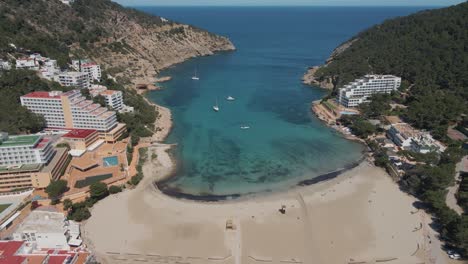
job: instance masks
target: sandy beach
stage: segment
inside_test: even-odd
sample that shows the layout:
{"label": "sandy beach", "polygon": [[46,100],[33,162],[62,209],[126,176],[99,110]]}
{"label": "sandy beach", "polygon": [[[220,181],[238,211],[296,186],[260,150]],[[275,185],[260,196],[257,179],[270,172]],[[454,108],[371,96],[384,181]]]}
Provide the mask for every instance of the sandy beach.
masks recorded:
{"label": "sandy beach", "polygon": [[[401,192],[398,187],[383,170],[365,162],[332,180],[309,186],[296,188],[282,193],[262,195],[217,203],[199,202],[175,199],[162,194],[153,184],[154,180],[163,178],[172,171],[172,160],[167,151],[168,145],[155,145],[149,153],[157,153],[157,158],[148,161],[144,167],[145,178],[136,189],[111,196],[95,205],[92,211],[93,216],[84,226],[83,234],[87,243],[103,263],[139,263],[143,261],[151,263],[373,263],[380,261],[391,263],[423,263],[432,253],[428,240],[432,238],[432,246],[436,240],[424,220],[427,216],[413,207],[415,199]],[[235,226],[235,230],[226,230],[226,224],[229,219]],[[278,212],[282,205],[287,206],[285,215]]]}

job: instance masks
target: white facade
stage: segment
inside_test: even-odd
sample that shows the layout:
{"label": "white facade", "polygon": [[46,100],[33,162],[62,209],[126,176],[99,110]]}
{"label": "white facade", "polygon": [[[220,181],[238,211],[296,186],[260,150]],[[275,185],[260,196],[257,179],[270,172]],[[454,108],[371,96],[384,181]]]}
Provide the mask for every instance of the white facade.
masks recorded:
{"label": "white facade", "polygon": [[60,71],[59,67],[57,65],[57,61],[55,60],[45,59],[47,60],[43,61],[39,71],[42,77],[48,80],[58,80],[58,75]]}
{"label": "white facade", "polygon": [[0,166],[16,166],[32,164],[47,164],[52,158],[55,152],[50,139],[47,139],[41,136],[30,135],[20,136],[8,136],[8,134],[2,133],[0,140]]}
{"label": "white facade", "polygon": [[89,63],[85,64],[82,64],[81,67],[81,72],[83,72],[88,73],[88,74],[91,79],[91,80],[95,80],[100,81],[102,76],[101,69],[100,65],[99,65],[95,63]]}
{"label": "white facade", "polygon": [[100,65],[90,61],[90,60],[86,59],[84,60],[72,60],[72,68],[77,71],[86,73],[89,75],[90,81],[95,80],[100,81],[102,76],[102,73]]}
{"label": "white facade", "polygon": [[387,132],[388,136],[391,138],[394,143],[403,149],[419,153],[425,154],[434,151],[439,153],[445,151],[446,147],[436,140],[427,132],[418,130],[414,128],[408,124],[404,123],[399,123],[397,124],[393,124]]}
{"label": "white facade", "polygon": [[31,212],[29,216],[23,221],[13,234],[13,240],[18,241],[25,241],[29,242],[38,248],[49,249],[69,250],[70,248],[68,241],[71,238],[67,235],[70,231],[69,228],[70,224],[66,219],[63,213],[36,210]]}
{"label": "white facade", "polygon": [[11,68],[11,66],[9,62],[4,60],[0,59],[0,70],[10,70]]}
{"label": "white facade", "polygon": [[16,68],[19,69],[40,70],[39,69],[39,62],[34,58],[18,58],[16,61]]}
{"label": "white facade", "polygon": [[82,89],[89,88],[90,86],[89,74],[88,73],[80,72],[63,72],[59,74],[58,79],[60,84],[64,86],[72,86],[77,87]]}
{"label": "white facade", "polygon": [[94,129],[100,131],[109,131],[117,125],[117,119],[115,111],[109,111],[105,108],[88,100],[82,95],[80,90],[74,90],[64,93],[56,91],[52,92],[34,92],[21,97],[21,104],[33,112],[37,114],[43,115],[47,122],[47,126],[51,128],[84,129]]}
{"label": "white facade", "polygon": [[59,0],[63,3],[69,5],[73,3],[74,3],[75,0]]}
{"label": "white facade", "polygon": [[338,93],[337,100],[340,104],[346,107],[356,107],[362,103],[369,102],[369,97],[374,94],[384,93],[389,94],[393,91],[397,90],[401,84],[401,78],[391,75],[366,75],[363,79],[358,79],[339,89]]}
{"label": "white facade", "polygon": [[92,85],[90,89],[89,89],[91,97],[95,97],[99,95],[104,96],[106,105],[117,111],[122,112],[132,112],[134,111],[133,107],[126,106],[123,101],[123,94],[121,91],[111,90],[107,90],[106,86],[98,85]]}

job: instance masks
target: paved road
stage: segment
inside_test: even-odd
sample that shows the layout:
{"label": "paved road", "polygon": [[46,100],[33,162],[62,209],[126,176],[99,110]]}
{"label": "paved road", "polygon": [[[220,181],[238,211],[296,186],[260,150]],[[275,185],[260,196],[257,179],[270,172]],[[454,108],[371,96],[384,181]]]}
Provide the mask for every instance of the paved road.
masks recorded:
{"label": "paved road", "polygon": [[468,156],[465,156],[456,166],[455,183],[454,185],[447,188],[448,192],[446,198],[446,203],[449,208],[453,209],[456,213],[460,215],[463,213],[463,209],[458,205],[457,201],[456,196],[455,196],[458,191],[459,187],[460,173],[460,171],[464,169],[464,164],[468,164]]}

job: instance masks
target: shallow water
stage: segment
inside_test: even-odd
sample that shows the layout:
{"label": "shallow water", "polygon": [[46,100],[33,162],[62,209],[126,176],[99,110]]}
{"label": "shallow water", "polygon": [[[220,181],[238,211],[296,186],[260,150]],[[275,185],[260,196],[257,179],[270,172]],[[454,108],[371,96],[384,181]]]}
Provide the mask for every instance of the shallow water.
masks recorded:
{"label": "shallow water", "polygon": [[[218,8],[211,7],[195,8],[158,8],[140,7],[145,11],[183,22],[192,24],[229,37],[237,47],[237,51],[192,60],[164,71],[161,76],[170,75],[174,80],[163,84],[164,90],[151,92],[148,98],[170,108],[173,113],[174,129],[166,142],[179,144],[174,153],[180,162],[178,170],[173,178],[162,183],[161,187],[176,192],[194,195],[224,195],[253,193],[291,187],[304,180],[335,171],[355,162],[362,157],[363,146],[342,138],[315,118],[310,111],[310,102],[322,97],[327,91],[302,85],[300,79],[308,66],[321,64],[335,47],[356,33],[387,18],[414,12],[415,8]],[[212,108],[217,99],[220,109],[216,113]],[[195,70],[200,78],[199,82],[192,80]],[[237,99],[231,102],[225,99],[229,94]],[[249,130],[240,128],[249,125]]]}

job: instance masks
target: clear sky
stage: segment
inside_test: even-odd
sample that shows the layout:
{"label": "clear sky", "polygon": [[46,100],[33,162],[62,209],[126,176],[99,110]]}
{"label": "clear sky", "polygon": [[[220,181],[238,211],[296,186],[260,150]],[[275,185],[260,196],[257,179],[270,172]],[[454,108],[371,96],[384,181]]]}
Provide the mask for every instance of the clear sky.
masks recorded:
{"label": "clear sky", "polygon": [[307,5],[316,6],[447,6],[465,2],[465,0],[112,0],[127,6],[151,5],[160,6],[263,6],[278,6],[276,5],[289,6],[296,5],[303,6]]}

